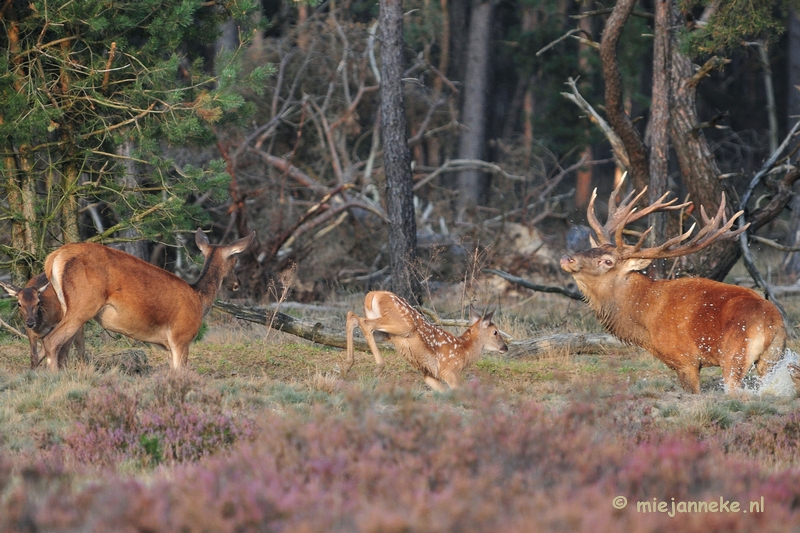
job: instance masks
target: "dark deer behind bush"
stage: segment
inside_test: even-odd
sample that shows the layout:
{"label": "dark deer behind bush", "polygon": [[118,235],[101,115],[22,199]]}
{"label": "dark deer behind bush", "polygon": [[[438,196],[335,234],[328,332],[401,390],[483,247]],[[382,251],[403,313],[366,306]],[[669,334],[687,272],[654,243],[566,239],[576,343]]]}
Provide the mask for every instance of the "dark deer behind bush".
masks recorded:
{"label": "dark deer behind bush", "polygon": [[[62,320],[63,316],[61,305],[52,287],[48,281],[44,272],[28,281],[24,288],[17,287],[12,284],[0,281],[0,285],[13,297],[17,300],[20,313],[25,325],[26,332],[30,346],[31,369],[37,368],[41,361],[38,351],[37,343],[52,331],[55,326]],[[84,327],[77,330],[72,338],[62,346],[58,353],[58,359],[60,367],[65,364],[70,348],[74,345],[80,359],[85,359]]]}
{"label": "dark deer behind bush", "polygon": [[561,260],[561,268],[570,273],[598,318],[612,333],[623,341],[643,348],[677,372],[682,388],[695,393],[700,391],[700,371],[702,367],[721,366],[726,390],[730,391],[741,387],[742,379],[754,364],[761,377],[783,356],[786,334],[782,318],[776,307],[753,290],[701,278],[685,278],[669,280],[653,280],[641,273],[654,259],[678,257],[698,251],[721,239],[734,239],[748,226],[732,231],[732,224],[741,212],[726,221],[724,194],[715,218],[708,218],[704,209],[700,209],[704,225],[692,238],[694,227],[656,247],[642,248],[652,228],[638,234],[639,240],[634,246],[624,242],[623,231],[626,226],[654,212],[680,209],[690,204],[675,205],[675,199],[665,202],[667,194],[639,212],[634,207],[646,190],[635,196],[633,191],[617,206],[616,201],[621,185],[610,196],[608,220],[602,227],[594,214],[595,190],[587,211],[588,220],[598,239],[590,250],[564,255]]}

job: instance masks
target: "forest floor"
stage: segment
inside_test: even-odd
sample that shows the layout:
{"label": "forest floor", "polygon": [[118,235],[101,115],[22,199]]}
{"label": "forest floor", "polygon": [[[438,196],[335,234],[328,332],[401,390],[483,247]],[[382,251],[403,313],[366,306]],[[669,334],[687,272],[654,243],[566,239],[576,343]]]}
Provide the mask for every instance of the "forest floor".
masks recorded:
{"label": "forest floor", "polygon": [[[793,397],[723,392],[719,368],[703,369],[700,395],[682,392],[674,373],[642,349],[628,347],[587,354],[558,350],[532,358],[512,359],[489,353],[466,372],[464,389],[441,394],[432,392],[406,361],[387,351],[385,372],[376,377],[373,356],[359,351],[349,376],[341,378],[344,350],[321,346],[213,310],[202,338],[191,346],[188,373],[169,372],[167,352],[87,326],[87,350],[93,363],[72,360],[64,372],[29,371],[28,342],[6,336],[0,343],[0,531],[69,531],[82,530],[179,531],[657,531],[666,528],[685,531],[800,531],[800,400]],[[531,294],[493,300],[498,327],[518,340],[557,332],[602,331],[586,305],[557,295]],[[359,311],[363,295],[353,294],[318,309],[285,305],[282,311],[343,330],[346,311]],[[438,315],[460,318],[460,288],[432,299]],[[130,353],[145,354],[148,363],[143,374],[133,376],[117,363]],[[688,507],[689,502],[716,503],[714,510]],[[800,301],[787,300],[791,316],[798,317]],[[800,341],[792,341],[789,348],[800,353]]]}

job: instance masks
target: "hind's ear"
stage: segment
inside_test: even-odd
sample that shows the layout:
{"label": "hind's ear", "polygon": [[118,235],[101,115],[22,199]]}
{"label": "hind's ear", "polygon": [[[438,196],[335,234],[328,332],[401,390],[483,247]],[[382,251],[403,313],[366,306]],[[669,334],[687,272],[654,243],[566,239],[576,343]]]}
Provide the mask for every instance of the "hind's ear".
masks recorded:
{"label": "hind's ear", "polygon": [[38,294],[42,294],[50,285],[50,281],[49,281],[37,290]]}

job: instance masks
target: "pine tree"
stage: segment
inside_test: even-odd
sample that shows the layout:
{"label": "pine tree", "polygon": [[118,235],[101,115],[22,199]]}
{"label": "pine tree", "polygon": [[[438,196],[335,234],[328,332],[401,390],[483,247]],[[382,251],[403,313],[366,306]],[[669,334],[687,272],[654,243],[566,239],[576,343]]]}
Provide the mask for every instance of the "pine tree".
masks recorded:
{"label": "pine tree", "polygon": [[196,224],[201,213],[186,200],[210,191],[225,191],[225,164],[217,160],[202,168],[178,164],[164,155],[165,148],[213,142],[213,125],[247,115],[251,110],[236,89],[240,79],[256,88],[270,72],[269,66],[257,69],[246,78],[239,77],[238,51],[227,51],[214,58],[214,74],[202,52],[210,49],[224,20],[236,20],[244,44],[252,33],[258,3],[253,0],[207,2],[203,0],[81,0],[51,0],[26,2],[5,2],[0,13],[0,148],[0,190],[4,191],[2,221],[9,226],[10,241],[0,242],[0,247],[18,283],[35,271],[52,247],[80,239],[79,210],[102,205],[108,226],[91,239],[106,242],[121,238],[121,230],[136,228],[139,238],[168,240],[175,230]]}

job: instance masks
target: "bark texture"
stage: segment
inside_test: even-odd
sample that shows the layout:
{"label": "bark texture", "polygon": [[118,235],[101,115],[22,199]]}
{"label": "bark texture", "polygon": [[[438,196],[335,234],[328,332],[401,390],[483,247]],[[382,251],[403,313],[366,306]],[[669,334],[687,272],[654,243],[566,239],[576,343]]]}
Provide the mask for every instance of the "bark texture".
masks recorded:
{"label": "bark texture", "polygon": [[[459,159],[482,160],[486,158],[487,113],[489,84],[488,67],[491,55],[491,35],[494,6],[493,0],[475,0],[472,6],[469,30],[469,38],[461,121],[466,129],[461,133],[459,149]],[[487,175],[477,170],[466,170],[459,174],[459,211],[472,207],[486,197],[489,180]]]}
{"label": "bark texture", "polygon": [[417,255],[416,250],[416,226],[413,202],[411,160],[407,140],[403,90],[401,81],[404,70],[403,53],[403,9],[401,0],[380,0],[381,53],[381,133],[384,152],[384,164],[387,188],[386,193],[387,212],[389,219],[389,249],[392,290],[410,302],[419,304],[421,289],[416,272]]}

